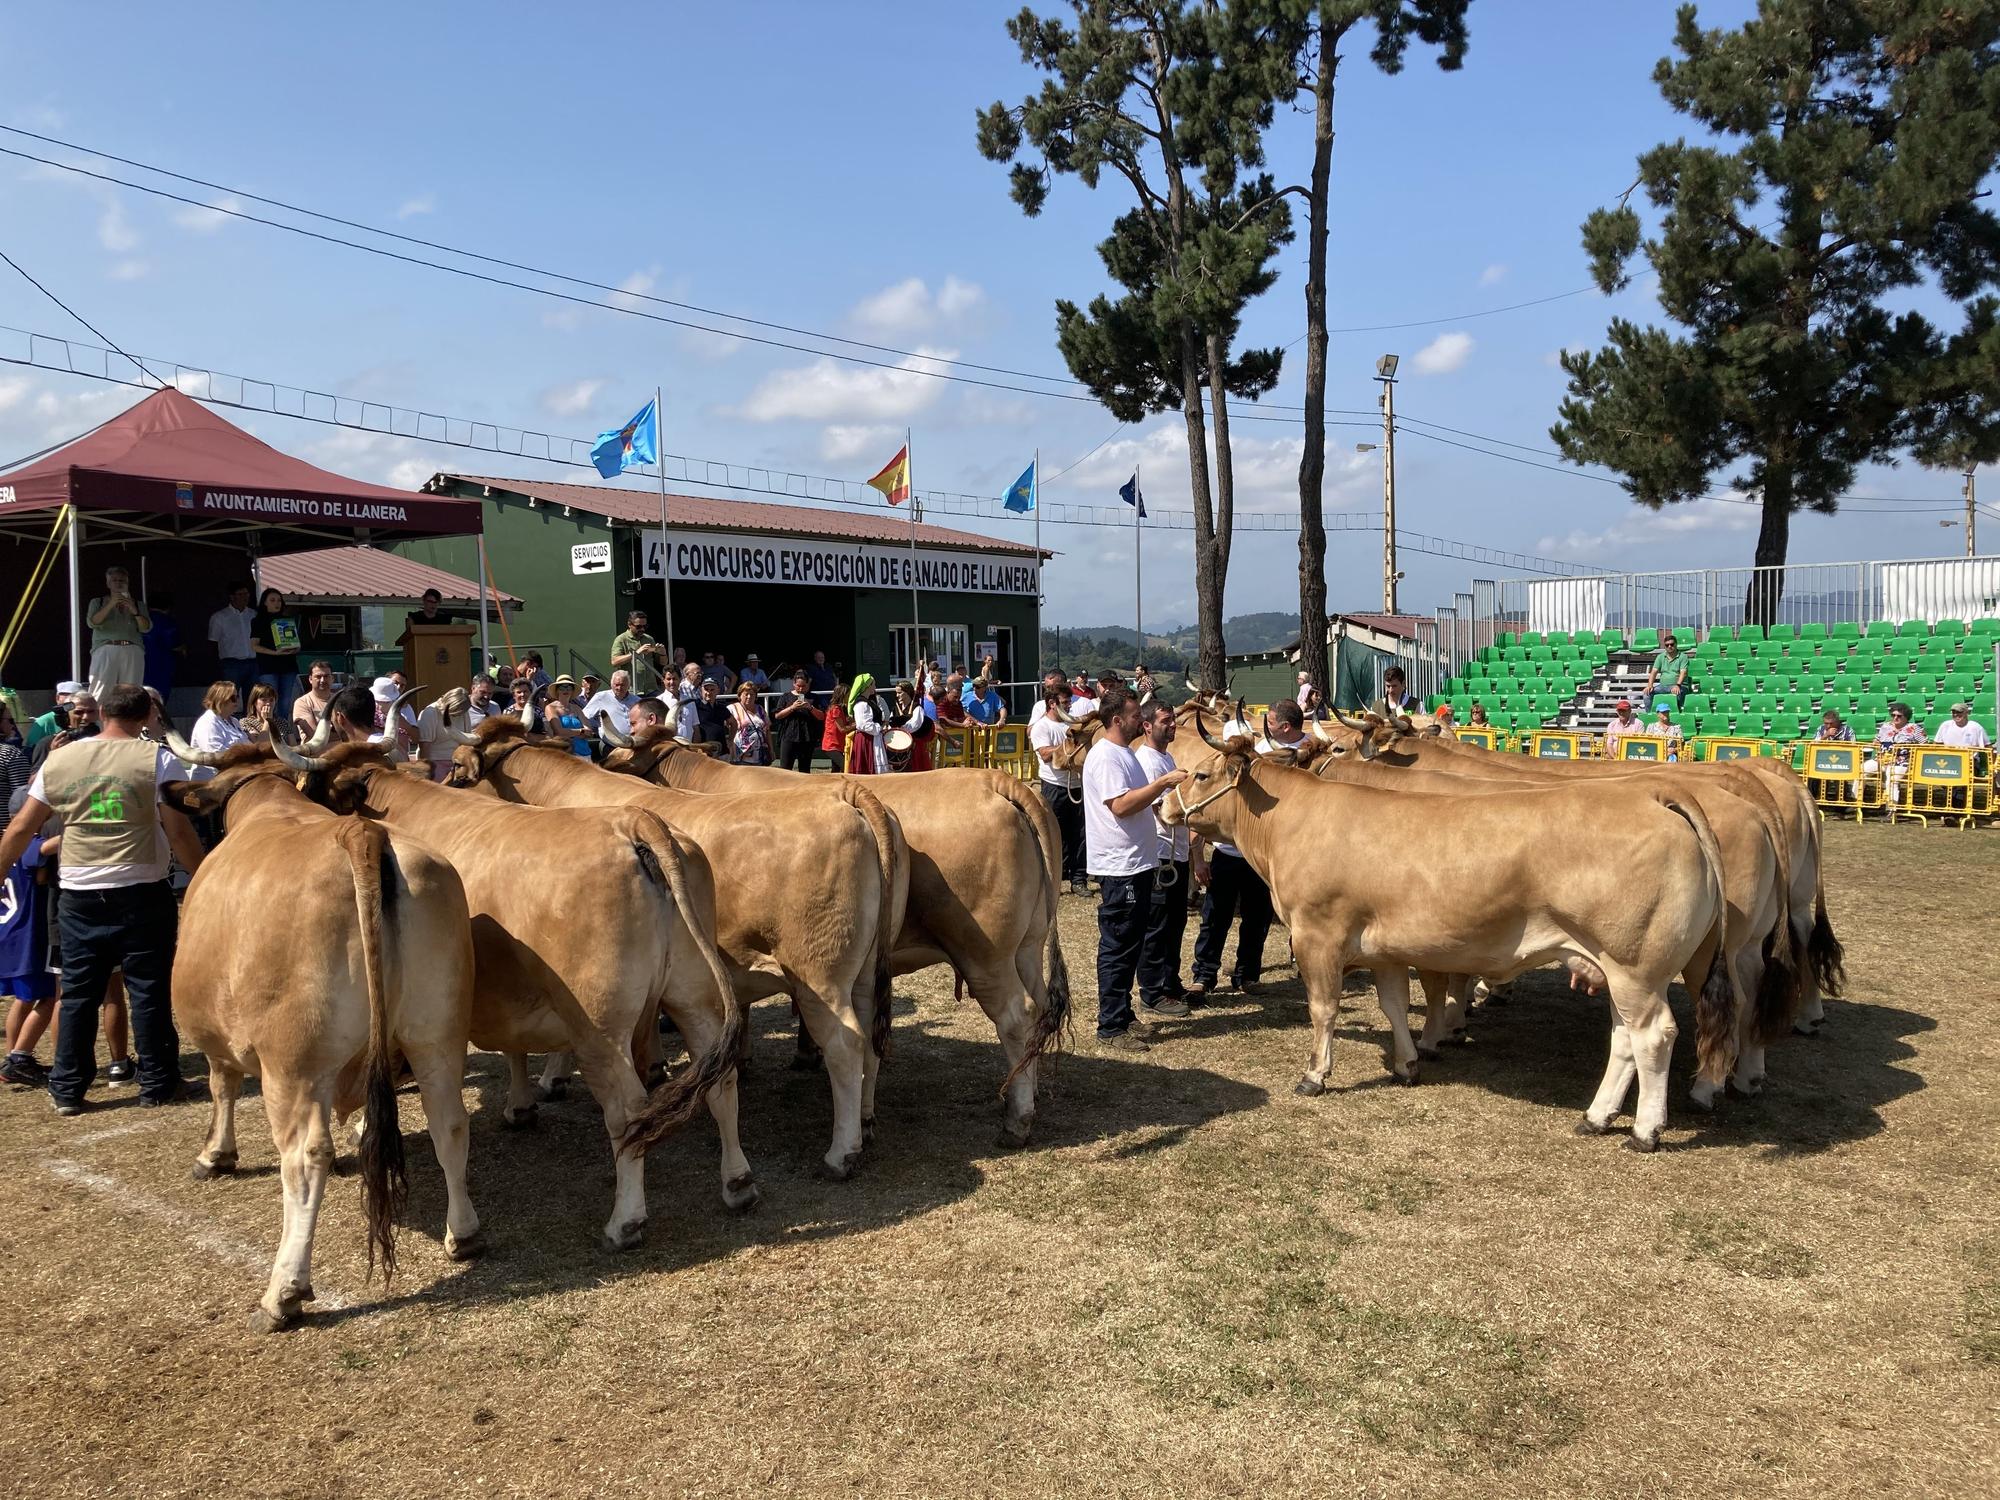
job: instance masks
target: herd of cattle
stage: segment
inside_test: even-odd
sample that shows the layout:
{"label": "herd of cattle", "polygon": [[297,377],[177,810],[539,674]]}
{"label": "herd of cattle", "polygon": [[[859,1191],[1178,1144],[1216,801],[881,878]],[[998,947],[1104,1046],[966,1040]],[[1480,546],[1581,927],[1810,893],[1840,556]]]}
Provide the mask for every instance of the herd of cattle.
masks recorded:
{"label": "herd of cattle", "polygon": [[[992,1020],[1006,1054],[1001,1145],[1025,1145],[1034,1121],[1038,1063],[1067,1032],[1070,986],[1058,937],[1059,831],[1042,801],[1006,773],[969,768],[857,779],[727,765],[661,731],[631,739],[602,720],[612,752],[600,767],[503,715],[459,731],[449,788],[398,770],[392,748],[316,741],[202,752],[169,735],[175,754],[214,773],[167,789],[182,811],[221,814],[228,832],[187,890],[174,984],[176,1020],[209,1061],[213,1110],[196,1177],[235,1170],[234,1108],[245,1075],[257,1075],[282,1166],[282,1242],[252,1326],[285,1327],[310,1298],[313,1232],[335,1156],[334,1125],[355,1113],[370,1259],[390,1267],[407,1181],[395,1095],[403,1065],[418,1087],[447,1188],[445,1249],[456,1259],[479,1253],[480,1225],[466,1189],[468,1126],[461,1088],[467,1047],[504,1053],[511,1073],[503,1124],[527,1124],[568,1056],[601,1106],[615,1161],[614,1203],[602,1239],[614,1251],[637,1244],[646,1218],[642,1155],[705,1107],[719,1129],[724,1204],[747,1209],[760,1194],[738,1136],[736,1071],[755,998],[788,995],[825,1062],[834,1104],[827,1173],[851,1176],[869,1137],[894,975],[949,963]],[[1474,986],[1562,960],[1576,986],[1608,990],[1615,1017],[1609,1066],[1581,1129],[1606,1132],[1638,1079],[1633,1146],[1658,1144],[1674,1030],[1666,989],[1678,977],[1697,1000],[1700,1106],[1725,1085],[1759,1087],[1766,1040],[1817,1020],[1819,995],[1838,993],[1841,961],[1819,890],[1819,817],[1787,767],[1749,762],[1661,767],[1539,763],[1462,746],[1405,722],[1351,721],[1274,755],[1211,732],[1227,709],[1198,698],[1181,707],[1174,756],[1190,774],[1160,814],[1235,845],[1267,881],[1311,1000],[1312,1058],[1298,1092],[1325,1092],[1344,971],[1369,968],[1394,1035],[1391,1069],[1405,1081],[1463,1021]],[[654,1090],[662,1011],[685,1040],[690,1062]],[[1412,968],[1428,997],[1422,1036],[1412,1041],[1406,1013]],[[1070,724],[1076,754],[1100,729],[1089,717]],[[528,1076],[529,1053],[551,1054],[540,1090]]]}

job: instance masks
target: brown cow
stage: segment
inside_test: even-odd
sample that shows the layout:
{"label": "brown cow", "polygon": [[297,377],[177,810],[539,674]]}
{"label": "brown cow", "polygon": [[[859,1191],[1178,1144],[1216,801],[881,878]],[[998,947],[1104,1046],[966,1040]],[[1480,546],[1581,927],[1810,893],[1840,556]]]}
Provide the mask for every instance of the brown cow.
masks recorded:
{"label": "brown cow", "polygon": [[222,811],[228,832],[191,882],[182,909],[173,978],[175,1020],[209,1062],[212,1117],[193,1175],[202,1180],[236,1171],[235,1107],[245,1074],[259,1076],[268,1123],[281,1158],[284,1227],[269,1284],[250,1322],[260,1332],[286,1327],[312,1297],[311,1262],[316,1224],[335,1152],[331,1127],[359,1107],[363,1112],[360,1159],[371,1269],[379,1252],[386,1278],[394,1269],[394,1229],[408,1189],[394,1086],[397,1053],[409,1061],[447,1187],[445,1250],[454,1259],[468,1259],[482,1249],[479,1222],[466,1188],[467,1122],[461,1092],[473,984],[473,959],[464,888],[451,866],[407,833],[332,814],[299,794],[287,770],[264,748],[198,751],[169,732],[168,745],[184,762],[219,767],[213,780],[169,783],[165,797],[188,814]]}
{"label": "brown cow", "polygon": [[[616,1193],[602,1243],[615,1252],[640,1243],[646,1219],[642,1148],[685,1121],[706,1102],[722,1136],[723,1202],[738,1209],[756,1202],[758,1191],[737,1139],[735,1065],[746,1023],[712,939],[712,898],[663,823],[642,809],[543,810],[468,795],[400,771],[374,745],[340,744],[314,757],[274,746],[315,800],[413,834],[453,864],[465,886],[476,962],[470,1033],[475,1046],[514,1055],[569,1049],[600,1104],[614,1151]],[[634,1063],[636,1041],[664,1005],[687,1042],[693,1064],[648,1100]],[[516,1068],[505,1116],[518,1123],[534,1110],[524,1070]]]}
{"label": "brown cow", "polygon": [[897,975],[948,962],[965,980],[997,1030],[1009,1065],[1000,1146],[1023,1147],[1032,1135],[1039,1058],[1060,1044],[1069,1011],[1069,983],[1055,918],[1060,878],[1060,839],[1052,817],[1039,798],[1001,771],[967,768],[866,777],[801,777],[795,771],[721,764],[657,728],[609,754],[605,767],[691,791],[716,792],[808,787],[835,796],[842,785],[865,784],[898,818],[912,855],[908,908],[891,964]]}
{"label": "brown cow", "polygon": [[[1234,844],[1270,886],[1276,914],[1288,925],[1314,1019],[1314,1058],[1297,1091],[1313,1096],[1326,1090],[1343,970],[1370,966],[1394,1033],[1394,1072],[1413,1079],[1415,1058],[1405,1019],[1409,969],[1506,976],[1551,960],[1578,958],[1605,977],[1616,1017],[1610,1064],[1579,1130],[1607,1132],[1637,1076],[1640,1095],[1629,1145],[1652,1151],[1666,1122],[1668,1068],[1676,1030],[1666,995],[1673,977],[1684,976],[1696,997],[1698,1049],[1707,1068],[1727,1050],[1740,1004],[1724,949],[1727,908],[1720,853],[1707,819],[1693,802],[1637,787],[1587,785],[1472,798],[1329,783],[1254,753],[1246,738],[1212,746],[1162,804],[1162,818]],[[1613,827],[1643,856],[1620,862],[1568,860],[1560,851],[1598,842]],[[1410,827],[1423,827],[1440,852],[1421,862],[1406,857]],[[1311,857],[1329,845],[1339,848],[1337,861]]]}
{"label": "brown cow", "polygon": [[[503,801],[550,809],[631,809],[664,819],[691,854],[712,872],[716,896],[713,932],[739,998],[790,994],[823,1053],[833,1093],[834,1134],[823,1164],[830,1175],[843,1180],[857,1168],[872,1116],[865,1106],[865,1076],[889,1024],[889,964],[909,869],[907,855],[897,859],[902,840],[872,797],[852,798],[835,818],[823,798],[808,794],[794,780],[790,793],[703,797],[608,773],[549,739],[530,735],[513,716],[498,716],[459,737],[451,779],[456,786],[483,785]],[[868,816],[884,821],[882,839]]]}

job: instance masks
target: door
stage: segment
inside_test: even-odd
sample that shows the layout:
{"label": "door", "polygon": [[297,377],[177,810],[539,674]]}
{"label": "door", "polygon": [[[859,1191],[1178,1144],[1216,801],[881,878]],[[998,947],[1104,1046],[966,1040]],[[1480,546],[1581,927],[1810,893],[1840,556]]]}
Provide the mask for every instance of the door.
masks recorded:
{"label": "door", "polygon": [[948,672],[959,666],[965,666],[970,629],[965,625],[923,625],[899,624],[891,627],[893,670],[896,679],[914,678],[920,663],[925,670],[935,665]]}

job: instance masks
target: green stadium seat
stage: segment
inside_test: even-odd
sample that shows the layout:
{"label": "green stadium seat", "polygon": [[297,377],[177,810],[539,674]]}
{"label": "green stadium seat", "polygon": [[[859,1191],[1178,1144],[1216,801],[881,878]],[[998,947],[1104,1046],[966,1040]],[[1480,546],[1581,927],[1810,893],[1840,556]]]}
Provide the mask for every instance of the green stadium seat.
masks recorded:
{"label": "green stadium seat", "polygon": [[1538,662],[1548,662],[1554,659],[1554,648],[1540,644],[1531,644],[1528,648],[1528,660]]}
{"label": "green stadium seat", "polygon": [[1597,641],[1599,646],[1611,650],[1618,650],[1623,649],[1625,642],[1625,635],[1623,631],[1618,629],[1605,629],[1598,633]]}
{"label": "green stadium seat", "polygon": [[1654,628],[1642,628],[1634,631],[1632,638],[1632,646],[1634,650],[1655,651],[1659,648],[1659,631]]}
{"label": "green stadium seat", "polygon": [[1488,678],[1491,664],[1482,660],[1474,660],[1466,664],[1466,679],[1471,682]]}
{"label": "green stadium seat", "polygon": [[1799,626],[1799,638],[1803,641],[1814,641],[1823,642],[1829,638],[1829,630],[1826,624],[1818,622],[1810,622]]}
{"label": "green stadium seat", "polygon": [[1768,628],[1766,638],[1771,641],[1791,642],[1797,639],[1797,629],[1791,624],[1777,624]]}
{"label": "green stadium seat", "polygon": [[1929,636],[1932,632],[1932,628],[1927,622],[1920,620],[1906,620],[1901,623],[1896,634],[1903,637]]}
{"label": "green stadium seat", "polygon": [[1867,638],[1876,639],[1895,636],[1898,632],[1895,622],[1876,620],[1867,623],[1864,633]]}
{"label": "green stadium seat", "polygon": [[1545,643],[1544,633],[1537,631],[1525,631],[1518,637],[1519,643],[1531,647],[1538,647]]}
{"label": "green stadium seat", "polygon": [[2000,637],[2000,617],[1984,617],[1970,621],[1967,634],[1974,639],[1990,641]]}
{"label": "green stadium seat", "polygon": [[1712,698],[1710,694],[1690,692],[1683,701],[1683,711],[1690,714],[1708,714],[1711,710]]}
{"label": "green stadium seat", "polygon": [[1752,624],[1744,624],[1736,627],[1735,638],[1740,641],[1763,641],[1766,637],[1766,631],[1764,626]]}
{"label": "green stadium seat", "polygon": [[1571,643],[1572,637],[1570,632],[1562,630],[1545,632],[1544,637],[1544,643],[1553,646],[1567,646]]}
{"label": "green stadium seat", "polygon": [[1500,632],[1495,635],[1493,643],[1495,647],[1502,648],[1519,644],[1516,635],[1512,632]]}
{"label": "green stadium seat", "polygon": [[1940,635],[1963,635],[1966,631],[1966,622],[1960,619],[1948,618],[1940,618],[1933,627],[1933,633]]}

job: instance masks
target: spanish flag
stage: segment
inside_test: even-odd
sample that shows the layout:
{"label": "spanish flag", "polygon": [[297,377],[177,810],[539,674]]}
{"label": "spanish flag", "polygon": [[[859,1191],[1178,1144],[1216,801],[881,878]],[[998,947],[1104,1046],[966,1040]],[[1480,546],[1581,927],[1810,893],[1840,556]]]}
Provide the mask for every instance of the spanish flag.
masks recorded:
{"label": "spanish flag", "polygon": [[890,505],[898,505],[910,499],[911,491],[909,449],[907,443],[879,473],[866,482],[883,494]]}

